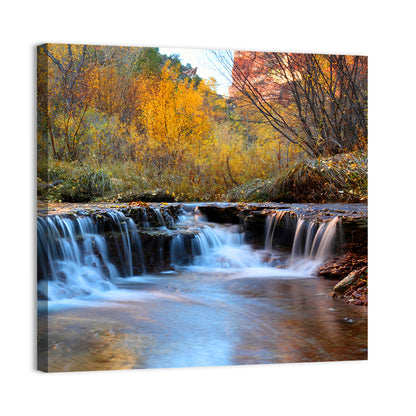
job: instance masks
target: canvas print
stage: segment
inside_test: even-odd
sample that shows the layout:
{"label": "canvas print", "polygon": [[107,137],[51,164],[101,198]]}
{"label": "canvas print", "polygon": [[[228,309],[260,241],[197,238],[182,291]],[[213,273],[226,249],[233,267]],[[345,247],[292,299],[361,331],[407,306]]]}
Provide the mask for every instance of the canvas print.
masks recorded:
{"label": "canvas print", "polygon": [[367,109],[368,57],[362,56],[280,52],[61,44],[41,44],[37,50],[37,266],[38,369],[45,372],[59,372],[367,360]]}

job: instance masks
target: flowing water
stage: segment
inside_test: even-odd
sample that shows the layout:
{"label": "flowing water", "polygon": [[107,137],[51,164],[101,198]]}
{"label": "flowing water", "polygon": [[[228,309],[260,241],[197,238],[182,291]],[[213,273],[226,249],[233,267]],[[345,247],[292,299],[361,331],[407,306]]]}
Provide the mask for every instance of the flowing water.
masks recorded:
{"label": "flowing water", "polygon": [[[76,371],[139,368],[158,368],[246,364],[367,359],[367,307],[356,307],[326,296],[335,283],[315,277],[316,269],[329,254],[339,225],[338,218],[318,226],[298,218],[291,254],[280,252],[273,246],[273,238],[284,215],[276,212],[266,221],[264,250],[255,249],[244,242],[244,236],[238,225],[208,223],[190,206],[176,225],[170,217],[163,217],[158,209],[155,214],[164,233],[170,234],[169,252],[158,253],[170,258],[171,269],[153,275],[146,272],[140,233],[134,222],[117,211],[108,212],[112,230],[104,237],[98,225],[89,217],[68,218],[53,216],[38,218],[38,265],[43,277],[37,286],[43,300],[39,301],[38,352],[40,367],[49,371]],[[110,241],[117,241],[109,256]]]}

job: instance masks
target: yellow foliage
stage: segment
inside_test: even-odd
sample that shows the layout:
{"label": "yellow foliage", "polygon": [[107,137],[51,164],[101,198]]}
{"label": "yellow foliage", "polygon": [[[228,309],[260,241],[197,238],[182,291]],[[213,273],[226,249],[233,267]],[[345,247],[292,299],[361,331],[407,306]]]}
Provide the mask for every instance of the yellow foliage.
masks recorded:
{"label": "yellow foliage", "polygon": [[[95,167],[110,166],[123,183],[151,189],[165,189],[167,193],[185,200],[200,199],[215,200],[222,199],[231,188],[257,178],[265,179],[301,155],[299,148],[287,142],[246,103],[231,110],[225,99],[215,92],[216,84],[214,79],[195,81],[184,75],[168,61],[160,72],[142,74],[134,72],[132,62],[128,62],[130,55],[116,54],[114,59],[100,63],[94,53],[103,52],[103,47],[90,51],[70,91],[56,65],[49,63],[47,69],[40,72],[40,78],[48,80],[47,99],[44,104],[49,117],[45,122],[50,122],[58,157],[87,162]],[[49,45],[50,52],[66,67],[70,58],[67,45]],[[81,60],[82,46],[72,45],[72,58],[75,64]],[[38,136],[39,147],[44,145],[44,138]],[[119,163],[124,168],[119,171],[114,166]],[[279,110],[290,113],[290,106]]]}
{"label": "yellow foliage", "polygon": [[138,109],[141,115],[140,120],[146,131],[146,141],[143,148],[139,149],[140,155],[146,154],[151,155],[153,159],[163,159],[165,164],[178,166],[188,158],[195,160],[199,159],[209,141],[209,134],[211,127],[211,122],[204,106],[204,96],[207,86],[202,82],[198,88],[194,88],[192,84],[186,80],[179,81],[177,70],[164,66],[160,79],[143,79],[138,83],[141,98]]}

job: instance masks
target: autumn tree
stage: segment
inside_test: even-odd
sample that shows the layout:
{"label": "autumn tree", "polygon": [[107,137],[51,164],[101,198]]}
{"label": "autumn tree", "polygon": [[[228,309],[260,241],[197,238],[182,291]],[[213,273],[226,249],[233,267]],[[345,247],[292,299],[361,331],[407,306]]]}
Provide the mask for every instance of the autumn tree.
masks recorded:
{"label": "autumn tree", "polygon": [[141,119],[144,126],[147,139],[145,147],[138,149],[141,153],[141,157],[147,159],[148,163],[154,164],[160,176],[163,169],[173,165],[180,166],[190,154],[195,158],[204,145],[210,128],[210,121],[204,106],[204,89],[208,89],[203,82],[196,88],[190,80],[179,80],[179,70],[166,65],[163,69],[159,79],[145,78],[140,84],[141,96],[140,101]]}
{"label": "autumn tree", "polygon": [[[51,117],[51,113],[55,112],[54,126],[59,128],[59,134],[62,138],[64,156],[70,159],[75,159],[78,155],[78,145],[80,138],[81,127],[93,92],[91,86],[86,82],[85,73],[87,49],[87,45],[79,46],[69,45],[41,45],[40,49],[47,55],[52,63],[52,66],[48,65],[48,105],[44,107],[48,113],[47,118],[50,122]],[[50,130],[52,143],[54,143],[53,135]],[[50,67],[55,67],[55,71]]]}
{"label": "autumn tree", "polygon": [[143,76],[150,76],[160,74],[164,63],[163,57],[159,52],[158,48],[150,47],[145,47],[140,49],[140,53],[133,64],[133,70],[134,72]]}
{"label": "autumn tree", "polygon": [[[126,136],[129,136],[128,127],[136,116],[135,108],[134,69],[133,64],[137,59],[141,48],[123,47],[49,44],[40,46],[38,52],[38,81],[39,125],[44,140],[47,135],[51,144],[53,157],[63,158],[69,160],[85,159],[92,151],[102,159],[111,154],[121,158],[121,148]],[[108,149],[103,154],[103,149]]]}
{"label": "autumn tree", "polygon": [[[233,59],[230,53],[216,53],[216,58],[223,68],[232,78],[233,86],[239,93],[238,98],[251,104],[278,133],[289,142],[301,146],[310,156],[329,155],[352,150],[366,142],[367,134],[367,57],[361,56],[280,53],[251,53],[251,61],[247,66]],[[262,66],[262,77],[250,69]],[[282,92],[288,92],[287,97],[282,97]]]}
{"label": "autumn tree", "polygon": [[47,158],[51,154],[52,158],[56,157],[56,148],[53,129],[53,123],[50,117],[49,100],[50,100],[48,84],[48,55],[38,46],[37,57],[37,110],[38,152]]}

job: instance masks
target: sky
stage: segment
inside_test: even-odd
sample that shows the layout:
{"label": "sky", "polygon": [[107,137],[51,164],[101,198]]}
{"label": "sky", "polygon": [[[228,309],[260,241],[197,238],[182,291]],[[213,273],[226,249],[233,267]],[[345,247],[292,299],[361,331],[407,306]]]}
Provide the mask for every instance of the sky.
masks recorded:
{"label": "sky", "polygon": [[159,48],[159,52],[169,56],[174,54],[179,55],[180,60],[183,65],[190,64],[193,68],[197,67],[197,74],[202,78],[209,79],[207,78],[213,77],[217,82],[217,92],[222,95],[228,95],[228,89],[231,84],[231,80],[228,79],[216,68],[212,58],[208,49],[177,48]]}

